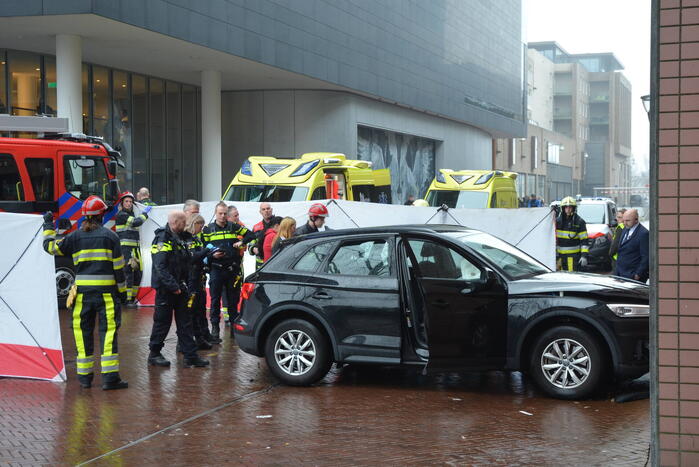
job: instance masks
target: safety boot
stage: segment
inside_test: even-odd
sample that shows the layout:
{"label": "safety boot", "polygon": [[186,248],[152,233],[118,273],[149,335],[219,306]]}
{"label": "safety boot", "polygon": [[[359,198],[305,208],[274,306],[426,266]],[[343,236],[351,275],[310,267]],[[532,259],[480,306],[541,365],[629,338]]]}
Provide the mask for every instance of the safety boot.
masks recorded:
{"label": "safety boot", "polygon": [[219,323],[212,323],[212,325],[211,334],[215,341],[221,342],[220,337],[220,332]]}
{"label": "safety boot", "polygon": [[124,381],[119,378],[119,379],[108,381],[103,382],[102,389],[105,390],[115,390],[128,388],[128,382]]}
{"label": "safety boot", "polygon": [[210,362],[207,360],[200,358],[197,354],[196,356],[189,358],[185,357],[183,363],[185,368],[186,367],[192,367],[190,366],[199,367],[203,367],[208,366]]}
{"label": "safety boot", "polygon": [[91,388],[93,378],[93,374],[88,374],[90,375],[78,375],[78,380],[80,384],[81,388],[82,388],[86,389]]}
{"label": "safety boot", "polygon": [[160,352],[153,352],[151,351],[148,358],[148,363],[153,366],[169,367],[171,362],[164,358]]}

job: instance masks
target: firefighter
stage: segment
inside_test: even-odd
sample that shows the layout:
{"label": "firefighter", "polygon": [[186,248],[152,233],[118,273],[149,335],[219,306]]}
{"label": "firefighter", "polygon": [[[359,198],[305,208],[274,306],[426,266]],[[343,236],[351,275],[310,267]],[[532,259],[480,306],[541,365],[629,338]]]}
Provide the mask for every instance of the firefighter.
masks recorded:
{"label": "firefighter", "polygon": [[556,221],[557,255],[558,268],[567,271],[576,271],[587,266],[588,262],[587,258],[589,250],[588,245],[588,236],[585,222],[576,212],[577,201],[572,197],[568,196],[561,201],[561,212]]}
{"label": "firefighter", "polygon": [[222,294],[228,294],[227,302],[232,308],[236,303],[234,295],[234,282],[240,271],[241,257],[239,247],[248,244],[255,239],[254,234],[244,227],[237,223],[227,221],[228,208],[225,202],[221,201],[215,206],[215,221],[206,226],[202,233],[202,240],[206,247],[211,250],[209,290],[211,299],[211,311],[210,315],[211,327],[211,335],[220,343],[220,326],[221,298]]}
{"label": "firefighter", "polygon": [[120,378],[117,332],[121,322],[120,304],[126,302],[126,286],[124,274],[124,259],[122,255],[119,239],[116,234],[102,225],[103,214],[108,209],[103,200],[96,196],[90,196],[82,203],[81,212],[84,218],[78,230],[61,239],[56,239],[55,235],[53,215],[50,211],[44,214],[43,248],[50,254],[61,256],[72,256],[75,267],[77,292],[73,307],[72,324],[77,350],[77,375],[82,388],[91,388],[94,372],[94,336],[95,320],[99,315],[99,332],[101,347],[102,390],[110,390],[128,388],[128,383]]}
{"label": "firefighter", "polygon": [[255,240],[249,244],[249,248],[250,254],[254,255],[256,260],[256,270],[264,263],[264,258],[263,245],[266,232],[270,227],[270,221],[273,216],[273,210],[270,203],[266,202],[262,202],[260,205],[259,211],[262,216],[262,220],[253,226],[253,232],[255,235]]}
{"label": "firefighter", "polygon": [[148,205],[142,211],[140,215],[136,216],[133,210],[135,197],[131,192],[124,192],[119,196],[118,205],[120,210],[115,219],[115,230],[120,239],[123,255],[124,253],[125,265],[124,272],[126,277],[127,289],[127,304],[133,304],[137,297],[142,275],[143,268],[140,250],[140,227],[147,219],[152,206]]}
{"label": "firefighter", "polygon": [[164,358],[161,352],[172,322],[174,312],[178,341],[184,356],[184,367],[206,367],[210,362],[198,356],[192,328],[192,318],[187,305],[190,297],[188,283],[191,264],[191,255],[185,242],[189,235],[185,232],[186,216],[183,211],[171,211],[168,216],[168,224],[163,228],[157,229],[151,246],[152,264],[152,287],[156,290],[155,309],[153,316],[153,325],[149,343],[148,365],[170,367],[170,362]]}
{"label": "firefighter", "polygon": [[308,213],[309,219],[307,223],[296,229],[295,234],[296,236],[318,232],[320,227],[324,225],[326,217],[329,217],[329,212],[326,206],[320,203],[314,203],[309,209]]}

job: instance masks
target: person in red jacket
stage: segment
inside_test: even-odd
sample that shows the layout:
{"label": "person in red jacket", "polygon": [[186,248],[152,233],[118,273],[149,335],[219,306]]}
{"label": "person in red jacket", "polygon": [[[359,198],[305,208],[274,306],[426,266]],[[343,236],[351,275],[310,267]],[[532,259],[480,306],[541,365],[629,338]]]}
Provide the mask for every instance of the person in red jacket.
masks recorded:
{"label": "person in red jacket", "polygon": [[263,250],[263,261],[266,262],[272,255],[272,245],[273,241],[276,236],[283,218],[279,216],[273,216],[269,222],[269,228],[265,231],[264,235]]}

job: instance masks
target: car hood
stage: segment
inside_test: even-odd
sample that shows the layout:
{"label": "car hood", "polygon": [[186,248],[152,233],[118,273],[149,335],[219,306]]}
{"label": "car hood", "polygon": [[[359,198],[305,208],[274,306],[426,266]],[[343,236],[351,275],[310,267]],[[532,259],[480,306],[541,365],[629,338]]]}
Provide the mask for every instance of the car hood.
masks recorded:
{"label": "car hood", "polygon": [[632,298],[639,300],[648,301],[649,289],[647,285],[615,276],[609,276],[594,274],[571,272],[552,272],[514,281],[509,284],[509,295],[519,295],[549,293],[569,293],[573,294],[588,293],[611,296]]}

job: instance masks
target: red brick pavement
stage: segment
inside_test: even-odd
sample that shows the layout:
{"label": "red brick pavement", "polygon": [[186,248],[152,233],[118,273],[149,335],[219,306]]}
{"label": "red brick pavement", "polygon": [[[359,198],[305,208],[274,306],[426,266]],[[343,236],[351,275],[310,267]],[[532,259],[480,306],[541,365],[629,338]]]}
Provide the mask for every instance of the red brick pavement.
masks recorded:
{"label": "red brick pavement", "polygon": [[[240,352],[226,337],[219,351],[210,353],[211,369],[185,369],[175,363],[171,369],[148,368],[145,363],[152,314],[146,310],[125,312],[120,336],[123,376],[131,383],[128,390],[104,392],[98,387],[81,391],[74,377],[73,341],[64,318],[63,327],[69,379],[66,384],[0,378],[0,465],[77,464],[97,458],[94,464],[144,465],[207,465],[214,464],[269,465],[309,464],[313,465],[402,464],[505,465],[541,464],[546,465],[642,465],[646,462],[649,436],[648,400],[618,404],[605,399],[581,402],[568,402],[544,398],[518,373],[457,374],[422,376],[416,370],[348,367],[333,371],[322,384],[309,388],[294,388],[275,385],[262,360]],[[171,333],[164,354],[174,360],[174,338]]]}

